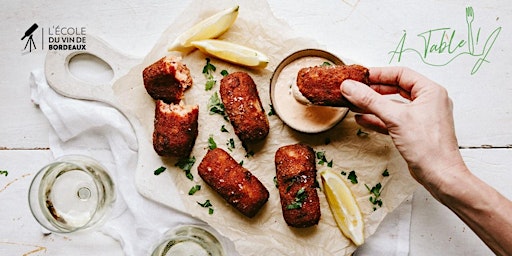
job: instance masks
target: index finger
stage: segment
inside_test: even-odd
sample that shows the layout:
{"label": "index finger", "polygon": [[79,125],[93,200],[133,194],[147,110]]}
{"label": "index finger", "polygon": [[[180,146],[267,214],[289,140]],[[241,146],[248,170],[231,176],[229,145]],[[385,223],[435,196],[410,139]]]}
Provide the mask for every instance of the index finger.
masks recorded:
{"label": "index finger", "polygon": [[397,86],[410,93],[415,85],[422,80],[427,79],[427,78],[420,74],[408,68],[404,67],[373,67],[369,68],[370,72],[369,78],[370,84],[379,85],[386,85]]}

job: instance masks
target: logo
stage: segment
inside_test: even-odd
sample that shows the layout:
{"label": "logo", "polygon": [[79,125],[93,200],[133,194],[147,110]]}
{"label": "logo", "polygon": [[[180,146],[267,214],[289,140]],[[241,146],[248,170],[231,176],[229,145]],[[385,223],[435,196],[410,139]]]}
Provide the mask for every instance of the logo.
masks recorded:
{"label": "logo", "polygon": [[472,7],[467,7],[465,11],[465,18],[467,29],[466,33],[462,33],[462,38],[457,30],[447,27],[430,29],[417,34],[421,46],[415,48],[409,47],[408,35],[407,31],[404,31],[400,40],[395,49],[389,52],[391,56],[389,63],[395,62],[400,62],[406,53],[415,53],[424,64],[432,66],[446,66],[457,58],[464,57],[475,59],[475,63],[471,69],[471,75],[474,75],[481,67],[485,63],[489,63],[488,56],[492,49],[503,27],[498,27],[489,32],[479,28],[475,31],[473,28],[473,23],[475,19],[475,14]]}
{"label": "logo", "polygon": [[33,34],[37,29],[39,27],[35,22],[33,25],[26,30],[22,38],[21,39],[22,41],[26,39],[28,36],[28,38],[27,42],[26,42],[23,50],[26,51],[28,46],[28,51],[31,52],[32,52],[32,47],[35,51],[36,47],[33,37]]}
{"label": "logo", "polygon": [[[63,26],[59,25],[46,27],[41,27],[35,23],[27,29],[21,39],[24,43],[23,45],[22,54],[30,53],[37,49],[41,50],[60,51],[72,50],[77,51],[86,51],[86,27]],[[36,42],[39,40],[34,40],[34,35],[40,32],[40,38],[41,42]],[[35,37],[39,39],[39,36]]]}

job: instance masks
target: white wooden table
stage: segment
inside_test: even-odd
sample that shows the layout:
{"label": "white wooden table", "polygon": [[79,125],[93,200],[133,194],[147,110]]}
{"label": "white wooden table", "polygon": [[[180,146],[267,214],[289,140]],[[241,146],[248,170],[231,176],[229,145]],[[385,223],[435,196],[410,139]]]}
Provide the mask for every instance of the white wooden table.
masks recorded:
{"label": "white wooden table", "polygon": [[[444,3],[437,1],[386,3],[379,1],[318,1],[314,4],[289,0],[284,1],[268,0],[277,18],[283,19],[302,35],[313,38],[336,54],[370,66],[407,65],[425,74],[447,87],[455,104],[454,112],[457,132],[462,153],[470,169],[509,198],[512,198],[512,131],[512,80],[512,35],[503,31],[492,40],[492,32],[500,28],[506,31],[512,27],[512,5],[506,0],[485,3],[474,2],[475,19],[473,25],[474,35],[479,37],[474,51],[489,51],[479,69],[472,75],[471,70],[480,57],[462,54],[447,64],[446,59],[464,51],[455,45],[468,36],[464,1],[451,1]],[[53,234],[45,236],[31,215],[27,203],[27,188],[36,171],[52,159],[48,141],[49,124],[38,108],[31,103],[28,79],[30,71],[42,68],[47,50],[38,48],[30,52],[23,50],[27,40],[19,40],[33,23],[46,28],[54,26],[85,27],[87,32],[103,39],[120,51],[142,57],[151,49],[162,33],[186,5],[185,1],[154,1],[150,3],[132,0],[104,2],[99,0],[70,3],[66,1],[21,1],[7,0],[0,10],[0,57],[0,117],[0,170],[8,170],[8,176],[0,175],[0,255],[122,255],[120,245],[114,240],[99,233],[63,236]],[[490,255],[491,253],[466,225],[428,194],[422,187],[414,193],[410,240],[410,255]],[[428,34],[432,40],[429,46],[452,42],[443,53],[429,52],[424,60],[409,51],[404,51],[400,60],[388,53],[397,50],[401,39],[405,36],[404,47],[421,51]]]}

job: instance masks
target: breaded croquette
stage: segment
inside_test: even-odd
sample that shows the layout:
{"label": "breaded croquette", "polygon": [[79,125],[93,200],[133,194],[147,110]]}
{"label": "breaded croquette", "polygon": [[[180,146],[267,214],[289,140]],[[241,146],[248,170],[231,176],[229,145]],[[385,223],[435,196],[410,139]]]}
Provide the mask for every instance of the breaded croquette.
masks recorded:
{"label": "breaded croquette", "polygon": [[257,213],[268,200],[269,196],[269,192],[261,182],[248,170],[235,161],[227,152],[220,148],[216,148],[209,151],[202,160],[198,167],[198,172],[202,179],[214,190],[231,205],[244,215],[250,218],[254,217]]}
{"label": "breaded croquette", "polygon": [[198,132],[198,105],[189,105],[185,106],[181,104],[168,104],[159,99],[156,102],[153,138],[153,146],[158,155],[163,156],[188,157],[193,148]]}
{"label": "breaded croquette", "polygon": [[304,68],[299,70],[296,83],[299,91],[311,104],[317,105],[339,107],[346,107],[348,102],[342,96],[340,86],[343,81],[347,79],[355,80],[367,84],[369,83],[369,70],[365,67],[358,65],[336,65],[334,66],[319,66]]}
{"label": "breaded croquette", "polygon": [[236,134],[243,143],[249,143],[263,140],[269,134],[269,123],[266,115],[264,112],[256,86],[250,75],[244,72],[235,72],[224,77],[221,81],[219,92],[227,114]]}
{"label": "breaded croquette", "polygon": [[186,65],[180,62],[181,58],[172,56],[168,56],[162,58],[143,70],[143,79],[144,85],[149,95],[156,100],[162,100],[168,103],[180,104],[179,103],[183,97],[184,92],[187,88],[191,87],[193,82],[190,71]]}
{"label": "breaded croquette", "polygon": [[275,160],[277,184],[280,196],[282,211],[284,219],[289,226],[300,228],[309,227],[318,224],[321,215],[319,198],[317,193],[316,184],[316,167],[314,150],[309,146],[301,144],[294,144],[281,147],[275,152]]}

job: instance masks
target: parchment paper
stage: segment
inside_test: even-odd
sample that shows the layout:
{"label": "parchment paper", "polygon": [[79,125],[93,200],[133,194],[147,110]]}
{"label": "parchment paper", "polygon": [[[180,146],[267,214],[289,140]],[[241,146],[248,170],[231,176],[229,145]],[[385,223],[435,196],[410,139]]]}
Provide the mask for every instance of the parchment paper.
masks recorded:
{"label": "parchment paper", "polygon": [[[321,47],[312,39],[298,37],[286,23],[275,18],[266,1],[239,1],[240,8],[238,18],[222,39],[258,49],[270,56],[270,63],[265,70],[248,69],[229,64],[210,56],[211,62],[217,69],[215,76],[218,84],[210,91],[204,91],[205,79],[202,71],[207,56],[196,50],[183,57],[183,61],[190,68],[194,84],[186,93],[185,103],[199,105],[199,133],[192,155],[197,159],[191,171],[194,177],[193,181],[187,179],[183,171],[175,166],[176,159],[162,158],[162,163],[167,167],[170,174],[169,186],[176,186],[180,192],[182,201],[187,212],[203,220],[233,241],[240,255],[350,255],[356,248],[338,229],[322,192],[319,193],[321,204],[322,218],[317,226],[304,229],[289,228],[282,217],[278,191],[273,181],[275,175],[274,154],[279,147],[300,142],[310,145],[317,151],[325,151],[326,158],[333,161],[332,169],[346,172],[355,171],[358,177],[358,184],[349,184],[363,213],[365,224],[365,237],[372,235],[385,216],[413,193],[416,183],[410,176],[405,162],[395,148],[389,137],[365,130],[367,134],[363,136],[358,135],[359,128],[351,113],[339,124],[329,131],[314,135],[302,134],[289,128],[275,115],[269,116],[270,134],[264,142],[249,146],[249,151],[254,151],[254,156],[249,156],[234,133],[231,124],[218,115],[210,115],[207,106],[208,100],[219,88],[222,69],[229,72],[246,71],[251,75],[258,87],[260,97],[266,112],[270,112],[269,81],[274,69],[282,59],[296,50]],[[208,149],[207,141],[212,135],[218,146],[227,150],[237,162],[243,161],[243,166],[252,172],[270,191],[270,199],[255,218],[250,219],[240,214],[205,184],[197,173],[197,167]],[[181,33],[199,21],[223,9],[238,4],[230,1],[216,1],[196,0],[169,27],[144,61],[116,84],[114,90],[119,99],[124,99],[123,104],[134,113],[145,128],[149,141],[153,131],[154,103],[143,87],[142,70],[168,53],[167,46]],[[369,200],[370,194],[365,184],[371,187],[381,182],[383,206],[374,210]],[[215,213],[209,214],[207,209],[197,205],[210,199]],[[189,189],[198,183],[203,188],[193,195],[188,195]],[[231,137],[235,142],[235,148],[230,150],[227,144]],[[382,173],[387,169],[390,175],[383,178]],[[223,124],[230,133],[220,131]],[[332,167],[317,165],[318,170]],[[164,193],[166,188],[153,188]],[[342,58],[343,53],[334,53]]]}

